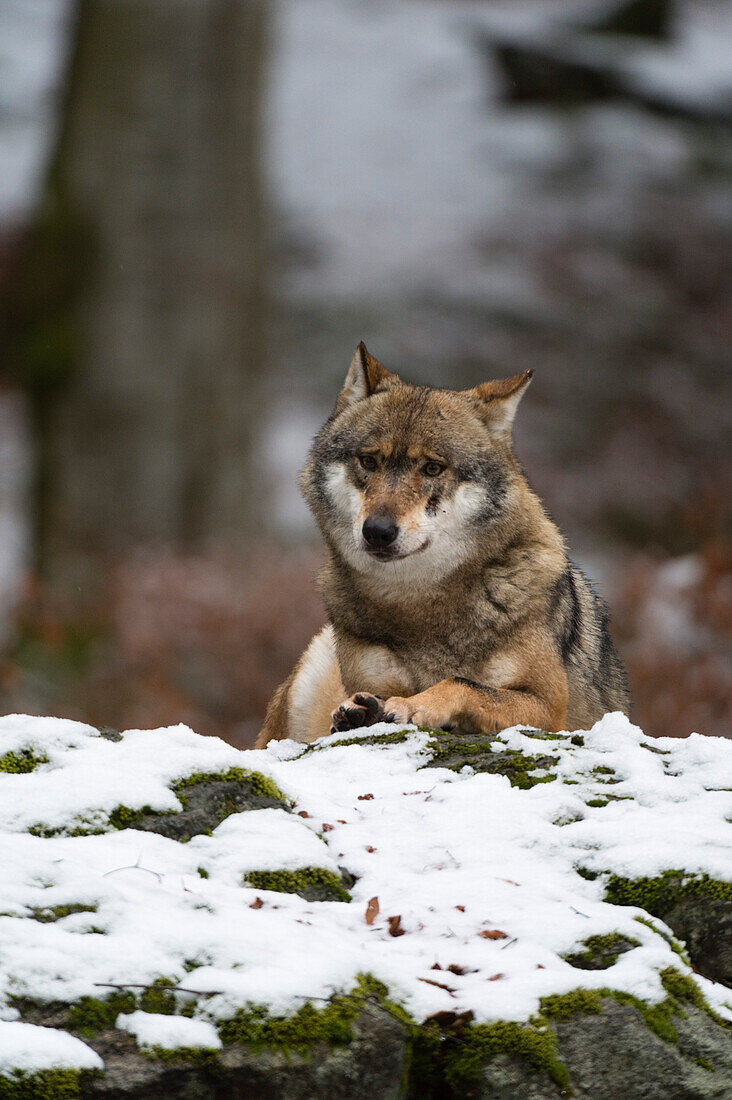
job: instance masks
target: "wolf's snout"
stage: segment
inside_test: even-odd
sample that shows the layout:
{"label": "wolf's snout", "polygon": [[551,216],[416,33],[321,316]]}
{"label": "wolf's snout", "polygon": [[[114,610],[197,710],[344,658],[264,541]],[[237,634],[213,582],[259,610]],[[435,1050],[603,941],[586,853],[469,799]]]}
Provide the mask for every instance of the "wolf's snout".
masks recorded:
{"label": "wolf's snout", "polygon": [[363,524],[362,532],[364,540],[370,549],[377,550],[385,550],[394,543],[398,534],[398,528],[393,516],[377,514],[368,517]]}

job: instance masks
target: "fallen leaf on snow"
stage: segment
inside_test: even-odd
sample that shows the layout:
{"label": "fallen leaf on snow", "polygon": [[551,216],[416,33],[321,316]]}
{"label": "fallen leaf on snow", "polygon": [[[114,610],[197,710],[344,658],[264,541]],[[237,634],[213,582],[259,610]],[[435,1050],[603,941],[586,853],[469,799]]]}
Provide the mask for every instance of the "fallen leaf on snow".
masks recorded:
{"label": "fallen leaf on snow", "polygon": [[391,916],[387,918],[389,926],[389,934],[394,937],[404,935],[406,930],[401,927],[400,923],[401,919],[400,914],[395,916]]}

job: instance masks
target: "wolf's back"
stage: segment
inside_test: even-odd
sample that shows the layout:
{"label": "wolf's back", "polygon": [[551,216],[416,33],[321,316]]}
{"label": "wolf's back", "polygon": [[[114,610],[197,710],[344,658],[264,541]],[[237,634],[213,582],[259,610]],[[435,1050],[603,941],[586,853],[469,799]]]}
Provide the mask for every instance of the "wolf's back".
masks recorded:
{"label": "wolf's back", "polygon": [[552,623],[566,669],[569,685],[568,728],[587,728],[607,711],[620,711],[629,714],[630,696],[625,671],[609,633],[607,608],[583,573],[570,561],[567,569],[558,582],[553,596]]}

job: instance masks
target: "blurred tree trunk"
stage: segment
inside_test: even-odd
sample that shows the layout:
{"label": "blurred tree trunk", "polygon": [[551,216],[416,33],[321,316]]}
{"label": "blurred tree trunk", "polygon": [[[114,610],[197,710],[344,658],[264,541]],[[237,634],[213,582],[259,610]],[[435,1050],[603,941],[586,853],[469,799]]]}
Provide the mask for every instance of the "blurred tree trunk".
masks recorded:
{"label": "blurred tree trunk", "polygon": [[60,272],[73,271],[73,293],[66,295],[56,327],[67,363],[35,387],[40,456],[38,541],[41,569],[53,586],[93,589],[97,563],[136,544],[158,542],[193,551],[212,544],[230,551],[241,547],[258,519],[259,503],[253,453],[266,325],[264,313],[265,264],[259,165],[261,80],[264,56],[265,0],[80,0],[64,118],[46,204]]}

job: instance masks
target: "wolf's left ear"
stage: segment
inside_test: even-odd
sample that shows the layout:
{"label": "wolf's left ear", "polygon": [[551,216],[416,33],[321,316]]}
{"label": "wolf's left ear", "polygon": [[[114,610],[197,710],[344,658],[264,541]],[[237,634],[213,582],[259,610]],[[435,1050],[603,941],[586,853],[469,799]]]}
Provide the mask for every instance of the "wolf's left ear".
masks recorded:
{"label": "wolf's left ear", "polygon": [[469,392],[475,395],[480,401],[480,413],[488,426],[497,432],[509,435],[518,405],[533,376],[534,371],[530,369],[510,378],[482,383]]}
{"label": "wolf's left ear", "polygon": [[390,372],[376,359],[367,350],[364,343],[360,342],[352,360],[341,392],[337,400],[335,409],[336,415],[352,404],[370,396],[378,390],[384,389],[393,383],[399,381],[398,376]]}

